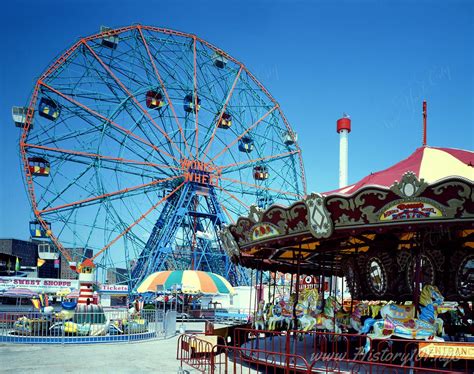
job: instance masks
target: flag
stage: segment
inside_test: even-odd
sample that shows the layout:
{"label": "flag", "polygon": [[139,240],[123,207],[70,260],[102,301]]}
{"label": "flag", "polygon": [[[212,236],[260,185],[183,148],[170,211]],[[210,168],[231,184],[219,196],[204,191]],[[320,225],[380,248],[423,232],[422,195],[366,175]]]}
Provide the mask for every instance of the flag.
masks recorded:
{"label": "flag", "polygon": [[59,259],[55,259],[54,262],[54,268],[58,269],[60,264],[60,260]]}
{"label": "flag", "polygon": [[38,268],[42,266],[46,261],[46,260],[38,258],[37,261],[37,266]]}
{"label": "flag", "polygon": [[35,298],[31,300],[33,304],[34,307],[39,310],[41,306],[40,307],[40,303],[39,299]]}
{"label": "flag", "polygon": [[16,257],[15,270],[16,272],[20,271],[20,262],[18,257]]}

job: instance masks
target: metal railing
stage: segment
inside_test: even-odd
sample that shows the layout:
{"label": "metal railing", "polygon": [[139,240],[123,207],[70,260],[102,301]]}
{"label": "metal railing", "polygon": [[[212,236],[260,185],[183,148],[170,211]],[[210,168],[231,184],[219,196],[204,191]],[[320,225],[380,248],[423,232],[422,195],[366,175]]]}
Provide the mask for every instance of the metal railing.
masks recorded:
{"label": "metal railing", "polygon": [[87,312],[63,311],[46,314],[35,311],[12,311],[0,312],[0,342],[9,343],[54,343],[61,344],[76,343],[122,342],[161,338],[168,338],[176,334],[176,311],[144,310],[137,314],[130,314],[128,310],[106,309],[97,311]]}
{"label": "metal railing", "polygon": [[191,335],[183,335],[179,338],[177,358],[182,364],[187,364],[196,370],[208,373],[235,373],[256,371],[272,372],[276,367],[286,373],[332,373],[336,372],[367,373],[457,373],[474,372],[474,361],[450,359],[437,359],[420,357],[418,353],[420,341],[399,339],[381,340],[373,340],[366,336],[355,334],[340,334],[312,331],[308,332],[298,331],[281,332],[240,328],[234,328],[234,346],[229,346],[218,342],[213,344],[209,336]]}

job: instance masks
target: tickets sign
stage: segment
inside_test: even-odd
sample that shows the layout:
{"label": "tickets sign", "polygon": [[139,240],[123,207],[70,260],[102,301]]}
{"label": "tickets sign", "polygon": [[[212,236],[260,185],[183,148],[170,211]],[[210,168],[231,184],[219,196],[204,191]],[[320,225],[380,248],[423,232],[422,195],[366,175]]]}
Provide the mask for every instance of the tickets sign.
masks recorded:
{"label": "tickets sign", "polygon": [[389,207],[383,211],[380,217],[380,221],[402,221],[406,220],[427,219],[431,218],[442,217],[443,215],[440,209],[431,204],[424,202],[419,201],[417,202],[406,202],[395,204]]}
{"label": "tickets sign", "polygon": [[128,286],[126,285],[112,285],[104,284],[100,286],[99,291],[100,293],[117,294],[128,294]]}

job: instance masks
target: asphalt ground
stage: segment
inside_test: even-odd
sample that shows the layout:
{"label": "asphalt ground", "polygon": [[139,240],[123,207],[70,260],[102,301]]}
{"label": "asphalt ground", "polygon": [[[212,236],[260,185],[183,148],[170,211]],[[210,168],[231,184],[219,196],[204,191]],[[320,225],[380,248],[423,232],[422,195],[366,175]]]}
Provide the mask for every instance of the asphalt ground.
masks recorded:
{"label": "asphalt ground", "polygon": [[[125,373],[177,373],[180,365],[176,358],[178,334],[174,338],[163,340],[156,340],[133,343],[96,344],[76,345],[52,345],[44,344],[40,345],[28,344],[0,344],[0,373]],[[186,323],[186,332],[204,331],[204,323]],[[177,322],[177,328],[181,325]],[[190,368],[185,368],[192,372]]]}

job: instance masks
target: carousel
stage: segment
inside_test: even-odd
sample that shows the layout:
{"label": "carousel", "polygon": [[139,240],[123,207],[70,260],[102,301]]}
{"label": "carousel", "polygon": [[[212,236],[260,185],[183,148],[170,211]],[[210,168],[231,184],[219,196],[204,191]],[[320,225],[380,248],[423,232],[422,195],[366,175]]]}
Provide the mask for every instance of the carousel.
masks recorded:
{"label": "carousel", "polygon": [[[424,144],[405,159],[386,169],[369,175],[354,184],[324,193],[312,193],[289,207],[274,205],[264,210],[252,206],[247,217],[242,217],[222,231],[221,238],[234,262],[262,273],[290,273],[294,275],[289,298],[257,299],[252,325],[254,332],[241,341],[241,348],[253,353],[246,355],[249,362],[267,362],[273,366],[282,367],[290,361],[313,369],[316,364],[328,370],[327,363],[310,361],[316,353],[336,353],[327,349],[331,343],[339,353],[344,353],[345,360],[326,360],[343,366],[328,369],[355,371],[368,370],[357,354],[368,354],[384,347],[407,353],[416,349],[417,356],[426,367],[442,370],[442,365],[435,360],[451,358],[450,370],[471,371],[474,357],[472,302],[474,296],[474,151],[434,147]],[[303,288],[300,281],[310,275],[316,280],[311,288]],[[401,364],[396,360],[391,360],[390,364],[371,361],[371,365],[382,365],[384,372],[389,365]],[[350,292],[351,300],[343,304],[344,288]]]}

